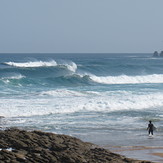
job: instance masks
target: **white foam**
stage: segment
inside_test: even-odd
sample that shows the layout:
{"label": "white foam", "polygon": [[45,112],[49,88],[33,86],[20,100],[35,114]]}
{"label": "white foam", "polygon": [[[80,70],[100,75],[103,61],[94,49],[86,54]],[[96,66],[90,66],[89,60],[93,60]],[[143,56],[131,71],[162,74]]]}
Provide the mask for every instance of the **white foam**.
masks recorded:
{"label": "white foam", "polygon": [[70,61],[63,61],[62,59],[62,63],[58,63],[58,65],[62,67],[66,67],[69,71],[76,72],[77,68],[77,66],[74,62]]}
{"label": "white foam", "polygon": [[107,112],[123,110],[141,110],[151,108],[163,108],[163,94],[161,93],[138,94],[131,92],[120,91],[116,92],[109,92],[98,93],[98,96],[95,96],[89,92],[83,93],[85,92],[79,92],[64,90],[58,90],[56,91],[48,91],[43,93],[43,96],[37,95],[34,97],[30,95],[28,99],[24,98],[7,99],[4,98],[0,100],[0,108],[1,116],[8,117],[21,116],[44,115],[54,113],[71,113],[83,111],[102,111]]}
{"label": "white foam", "polygon": [[57,97],[70,97],[74,96],[76,97],[79,96],[77,97],[86,96],[86,95],[83,91],[83,93],[80,91],[67,90],[63,89],[56,89],[58,90],[44,91],[39,94],[42,96],[47,95]]}
{"label": "white foam", "polygon": [[74,62],[70,61],[61,61],[64,62],[60,64],[55,61],[56,60],[52,60],[50,61],[46,61],[48,62],[42,61],[36,61],[22,62],[18,63],[20,62],[5,62],[5,64],[16,67],[22,67],[26,68],[35,67],[51,67],[55,66],[54,67],[59,65],[59,66],[63,67],[62,66],[66,67],[69,71],[75,72],[77,70],[77,66]]}
{"label": "white foam", "polygon": [[77,69],[77,65],[73,62],[68,63],[70,64],[66,64],[67,69],[73,72],[75,72]]}
{"label": "white foam", "polygon": [[8,76],[0,78],[3,80],[4,78],[5,80],[8,79],[8,80],[11,79],[20,79],[25,78],[25,76],[20,74],[14,73],[10,74]]}
{"label": "white foam", "polygon": [[48,62],[40,61],[36,61],[24,62],[20,63],[16,62],[6,62],[5,64],[16,67],[44,67],[57,66],[57,65],[56,61],[53,60]]}
{"label": "white foam", "polygon": [[107,77],[101,76],[102,77],[92,75],[90,76],[91,80],[93,80],[95,82],[105,84],[132,84],[147,83],[163,83],[163,74],[155,74],[153,75],[136,76],[129,76],[125,75],[117,76],[105,76]]}

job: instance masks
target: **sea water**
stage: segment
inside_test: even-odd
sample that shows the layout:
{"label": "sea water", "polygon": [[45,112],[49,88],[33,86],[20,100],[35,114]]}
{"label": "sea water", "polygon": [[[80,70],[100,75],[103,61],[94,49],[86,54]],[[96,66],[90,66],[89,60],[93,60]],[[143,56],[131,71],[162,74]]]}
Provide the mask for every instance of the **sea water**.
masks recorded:
{"label": "sea water", "polygon": [[[161,140],[163,135],[163,58],[155,58],[150,54],[74,54],[47,54],[43,53],[37,54],[18,54],[0,54],[0,116],[6,117],[0,119],[0,124],[1,128],[10,127],[16,127],[29,130],[39,130],[75,136],[85,141],[89,141],[97,144],[124,145],[148,145],[159,146],[163,145]],[[154,131],[155,137],[152,141],[147,138],[148,134],[146,129],[149,120],[152,120],[158,131]]]}

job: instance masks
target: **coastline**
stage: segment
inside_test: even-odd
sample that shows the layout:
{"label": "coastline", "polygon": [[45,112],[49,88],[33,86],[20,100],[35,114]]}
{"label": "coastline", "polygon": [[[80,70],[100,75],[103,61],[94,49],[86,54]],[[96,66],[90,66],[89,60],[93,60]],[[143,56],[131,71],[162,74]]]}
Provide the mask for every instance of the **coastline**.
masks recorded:
{"label": "coastline", "polygon": [[126,163],[124,162],[133,163],[149,163],[152,161],[143,161],[135,159],[128,158],[124,156],[114,153],[105,148],[96,145],[91,143],[81,141],[81,140],[74,137],[45,132],[39,131],[30,131],[22,130],[15,128],[12,128],[4,130],[0,130],[0,162],[13,161],[16,163],[21,162],[51,162],[64,163],[65,161],[71,163],[88,163],[86,162],[92,163],[96,162],[101,163]]}
{"label": "coastline", "polygon": [[126,157],[142,160],[147,160],[160,163],[163,162],[163,148],[162,146],[158,147],[160,146],[102,146],[107,149],[108,149],[112,152],[122,155],[126,156]]}
{"label": "coastline", "polygon": [[154,133],[154,137],[153,138],[149,138],[148,133],[146,133],[146,130],[140,130],[142,131],[137,131],[133,134],[131,131],[130,133],[125,131],[115,132],[109,132],[106,134],[99,133],[95,135],[90,135],[86,138],[84,137],[80,137],[82,140],[90,142],[97,144],[102,147],[111,151],[112,152],[126,156],[126,157],[141,160],[147,160],[155,162],[163,162],[163,158],[161,157],[160,156],[163,151],[162,132],[157,131],[157,132]]}

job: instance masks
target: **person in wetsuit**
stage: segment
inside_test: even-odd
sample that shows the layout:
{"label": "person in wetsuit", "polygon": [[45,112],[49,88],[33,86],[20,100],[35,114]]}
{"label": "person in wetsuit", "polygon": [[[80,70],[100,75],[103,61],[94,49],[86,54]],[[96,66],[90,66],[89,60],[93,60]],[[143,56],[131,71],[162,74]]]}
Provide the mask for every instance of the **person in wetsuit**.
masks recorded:
{"label": "person in wetsuit", "polygon": [[153,131],[155,127],[154,126],[152,123],[152,121],[149,121],[149,123],[147,129],[149,133],[150,136],[150,132],[153,136]]}

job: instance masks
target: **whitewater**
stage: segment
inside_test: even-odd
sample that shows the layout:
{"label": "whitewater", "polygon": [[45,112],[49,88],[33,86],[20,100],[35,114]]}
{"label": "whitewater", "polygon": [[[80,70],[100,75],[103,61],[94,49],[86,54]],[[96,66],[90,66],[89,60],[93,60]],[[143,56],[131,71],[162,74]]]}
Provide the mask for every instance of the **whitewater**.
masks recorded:
{"label": "whitewater", "polygon": [[11,127],[17,127],[31,130],[36,129],[51,132],[66,134],[78,137],[86,141],[90,141],[97,144],[109,144],[126,145],[126,143],[137,143],[142,144],[146,143],[145,138],[147,134],[146,128],[149,120],[152,120],[157,127],[157,142],[163,135],[163,58],[155,58],[150,54],[78,54],[20,54],[0,54],[0,116],[5,117],[0,120],[0,128]]}

